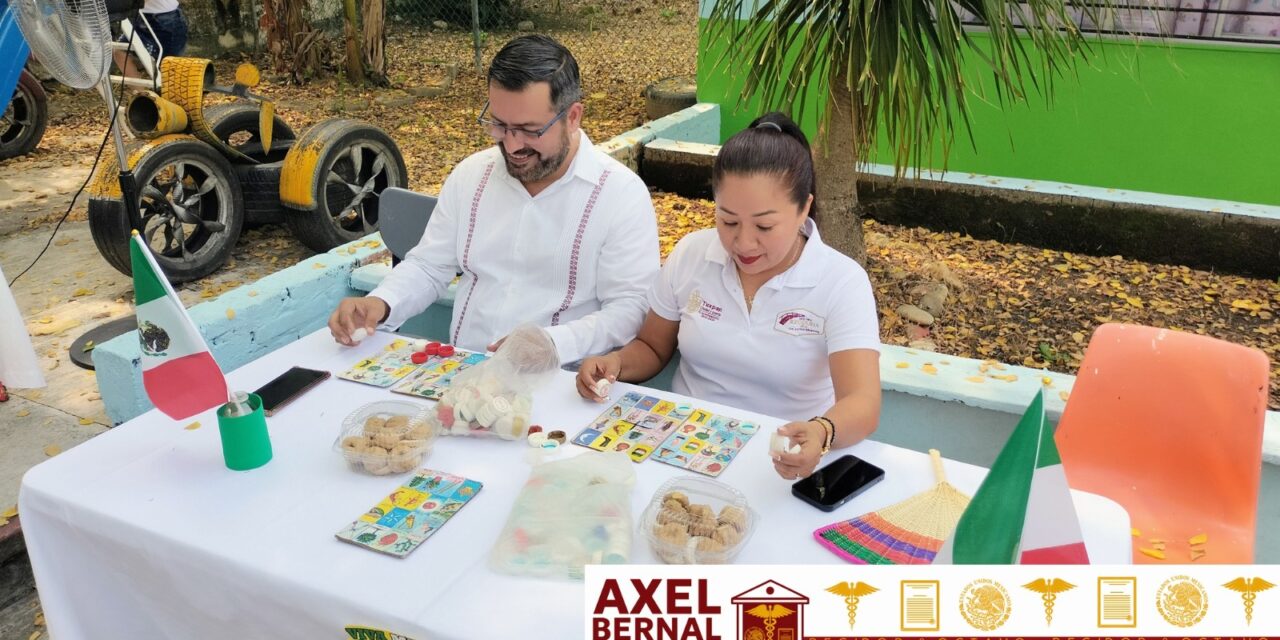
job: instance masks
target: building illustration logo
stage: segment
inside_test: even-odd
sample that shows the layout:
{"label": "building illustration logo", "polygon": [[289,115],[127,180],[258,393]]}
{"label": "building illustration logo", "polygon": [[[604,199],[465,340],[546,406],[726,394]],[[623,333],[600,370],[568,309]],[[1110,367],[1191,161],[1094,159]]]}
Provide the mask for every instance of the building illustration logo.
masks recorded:
{"label": "building illustration logo", "polygon": [[843,598],[845,602],[850,629],[854,629],[857,610],[860,598],[877,592],[877,588],[862,582],[839,582],[827,588],[828,592]]}
{"label": "building illustration logo", "polygon": [[1062,579],[1054,578],[1040,578],[1022,586],[1025,588],[1040,594],[1042,598],[1045,612],[1046,626],[1051,625],[1055,601],[1058,594],[1074,588],[1075,585]]}
{"label": "building illustration logo", "polygon": [[960,595],[960,611],[964,619],[975,629],[983,631],[994,631],[1003,625],[1009,618],[1011,611],[1011,600],[1007,591],[1000,583],[987,579],[978,579],[965,586]]}
{"label": "building illustration logo", "polygon": [[1157,609],[1167,622],[1177,627],[1190,627],[1201,621],[1207,613],[1208,605],[1208,595],[1201,583],[1193,578],[1183,575],[1168,578],[1157,591],[1156,601]]}
{"label": "building illustration logo", "polygon": [[1246,624],[1251,624],[1252,616],[1257,593],[1270,589],[1275,585],[1259,577],[1248,578],[1239,577],[1223,585],[1225,587],[1241,594],[1243,601]]}
{"label": "building illustration logo", "polygon": [[803,636],[804,607],[810,602],[807,597],[777,582],[769,580],[733,597],[730,602],[735,606],[740,640],[801,640]]}

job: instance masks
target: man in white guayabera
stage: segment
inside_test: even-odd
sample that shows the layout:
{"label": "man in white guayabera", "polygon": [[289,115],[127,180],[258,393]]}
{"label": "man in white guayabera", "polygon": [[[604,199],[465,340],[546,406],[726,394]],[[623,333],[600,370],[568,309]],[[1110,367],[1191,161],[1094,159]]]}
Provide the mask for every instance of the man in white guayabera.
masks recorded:
{"label": "man in white guayabera", "polygon": [[553,340],[562,364],[617,348],[633,339],[647,309],[646,294],[659,268],[656,218],[647,188],[634,172],[597,149],[581,129],[583,110],[578,66],[570,51],[548,36],[530,35],[511,40],[496,54],[488,70],[488,101],[477,120],[497,144],[460,162],[446,179],[422,240],[368,296],[344,299],[329,319],[329,327],[336,341],[351,346],[380,326],[395,328],[433,303],[461,272],[453,311],[451,341],[464,349],[480,351],[494,345],[519,324],[532,323],[545,328]]}

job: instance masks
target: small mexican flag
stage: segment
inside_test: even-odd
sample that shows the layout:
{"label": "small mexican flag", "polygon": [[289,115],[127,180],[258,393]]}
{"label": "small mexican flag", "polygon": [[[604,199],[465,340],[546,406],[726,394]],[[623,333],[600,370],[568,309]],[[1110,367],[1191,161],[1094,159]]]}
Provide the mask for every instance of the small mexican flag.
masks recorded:
{"label": "small mexican flag", "polygon": [[934,560],[934,564],[1088,564],[1089,560],[1061,461],[1053,437],[1053,432],[1045,417],[1042,392],[1038,392],[1021,419],[957,525],[955,532],[946,541]]}
{"label": "small mexican flag", "polygon": [[226,381],[220,368],[140,235],[134,231],[131,246],[131,263],[134,283],[144,388],[153,404],[172,419],[181,420],[226,402],[228,397]]}

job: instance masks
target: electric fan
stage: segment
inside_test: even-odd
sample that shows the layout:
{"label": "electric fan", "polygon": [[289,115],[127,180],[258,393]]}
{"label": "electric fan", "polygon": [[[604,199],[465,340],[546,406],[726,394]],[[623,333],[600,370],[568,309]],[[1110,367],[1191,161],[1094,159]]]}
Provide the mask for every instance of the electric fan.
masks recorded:
{"label": "electric fan", "polygon": [[36,58],[60,82],[77,89],[98,88],[106,101],[120,169],[119,181],[131,228],[140,229],[136,183],[127,162],[123,138],[115,118],[117,108],[108,73],[111,62],[111,32],[105,0],[9,0],[19,27]]}

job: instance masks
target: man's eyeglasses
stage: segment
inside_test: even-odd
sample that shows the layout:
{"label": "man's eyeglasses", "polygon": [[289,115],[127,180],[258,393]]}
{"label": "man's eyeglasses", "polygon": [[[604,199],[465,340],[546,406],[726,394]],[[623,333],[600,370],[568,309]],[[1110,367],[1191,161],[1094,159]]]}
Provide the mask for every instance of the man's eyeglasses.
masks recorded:
{"label": "man's eyeglasses", "polygon": [[478,123],[484,126],[491,137],[498,141],[504,140],[508,133],[519,139],[539,139],[564,116],[572,105],[567,106],[558,113],[549,123],[537,130],[531,130],[520,127],[510,127],[484,116],[489,110],[489,103],[488,100],[477,119]]}

